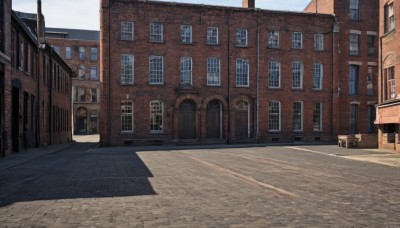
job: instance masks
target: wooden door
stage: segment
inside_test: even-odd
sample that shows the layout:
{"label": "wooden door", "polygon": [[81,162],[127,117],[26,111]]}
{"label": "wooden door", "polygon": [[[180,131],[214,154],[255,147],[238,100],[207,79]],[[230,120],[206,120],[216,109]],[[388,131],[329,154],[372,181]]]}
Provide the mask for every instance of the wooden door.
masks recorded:
{"label": "wooden door", "polygon": [[220,103],[216,100],[212,100],[207,106],[206,125],[207,138],[213,139],[217,139],[221,138],[221,107]]}
{"label": "wooden door", "polygon": [[190,100],[186,100],[180,105],[179,110],[179,138],[182,139],[195,139],[195,119],[196,121],[195,114],[196,108],[194,103]]}

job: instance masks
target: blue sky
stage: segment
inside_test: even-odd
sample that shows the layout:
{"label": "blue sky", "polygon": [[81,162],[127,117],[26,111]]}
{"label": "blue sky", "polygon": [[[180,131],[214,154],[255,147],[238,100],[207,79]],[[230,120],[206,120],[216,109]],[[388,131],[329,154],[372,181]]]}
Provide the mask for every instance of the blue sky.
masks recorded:
{"label": "blue sky", "polygon": [[[52,27],[69,28],[80,29],[99,30],[99,0],[42,0],[43,13],[46,19],[46,27]],[[302,11],[311,0],[256,0],[256,8],[291,11]],[[240,7],[243,0],[173,0],[176,2],[180,2],[200,4],[219,5]],[[36,12],[36,4],[37,0],[13,0],[13,9],[19,11],[34,13]]]}

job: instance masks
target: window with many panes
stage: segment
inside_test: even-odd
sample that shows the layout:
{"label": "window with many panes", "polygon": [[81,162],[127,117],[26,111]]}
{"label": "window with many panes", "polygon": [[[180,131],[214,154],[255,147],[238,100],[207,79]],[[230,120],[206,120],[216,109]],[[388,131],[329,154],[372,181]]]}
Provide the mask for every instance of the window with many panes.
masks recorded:
{"label": "window with many panes", "polygon": [[384,71],[387,81],[387,98],[390,99],[394,99],[396,96],[396,92],[395,88],[396,84],[395,77],[395,68],[393,65],[392,67],[386,68]]}
{"label": "window with many panes", "polygon": [[149,66],[150,76],[149,83],[153,85],[159,84],[163,84],[163,72],[164,68],[163,60],[163,56],[150,56],[149,59]]}
{"label": "window with many panes", "polygon": [[133,106],[133,102],[131,101],[121,101],[121,131],[124,132],[133,132],[133,121],[134,117]]}
{"label": "window with many panes", "polygon": [[384,17],[384,29],[385,33],[388,32],[389,32],[395,29],[395,25],[394,8],[394,3],[390,3],[392,4],[385,5],[384,12],[385,13]]}
{"label": "window with many panes", "polygon": [[237,29],[236,30],[236,36],[235,45],[238,46],[247,46],[248,44],[247,35],[248,37],[247,30],[248,29],[239,28]]}
{"label": "window with many panes", "polygon": [[299,62],[293,62],[292,65],[292,88],[299,89],[301,89],[303,86],[303,63]]}
{"label": "window with many panes", "polygon": [[98,48],[92,47],[91,50],[91,60],[93,61],[97,61],[98,59]]}
{"label": "window with many panes", "polygon": [[97,71],[97,67],[95,66],[91,66],[90,73],[90,80],[99,80],[98,74]]}
{"label": "window with many panes", "polygon": [[80,47],[79,50],[79,55],[81,60],[85,60],[86,56],[85,51],[85,47]]}
{"label": "window with many panes", "polygon": [[208,27],[207,30],[207,44],[212,45],[217,45],[219,43],[218,28],[216,27]]}
{"label": "window with many panes", "polygon": [[371,56],[375,55],[376,51],[375,44],[375,35],[368,35],[368,55],[373,55]]}
{"label": "window with many panes", "polygon": [[360,35],[356,34],[350,34],[350,55],[359,55],[359,43]]}
{"label": "window with many panes", "polygon": [[164,110],[163,103],[162,101],[151,101],[150,104],[150,132],[153,133],[162,133],[163,131],[163,114]]}
{"label": "window with many panes", "polygon": [[323,51],[324,49],[324,38],[323,34],[314,34],[314,50],[319,51]]}
{"label": "window with many panes", "polygon": [[369,66],[368,68],[367,83],[367,95],[374,95],[374,87],[373,83],[374,84],[373,80],[375,75],[375,72],[374,67]]}
{"label": "window with many panes", "polygon": [[293,32],[292,37],[292,48],[297,49],[302,49],[303,47],[303,40],[302,33],[300,32]]}
{"label": "window with many panes", "polygon": [[293,102],[293,130],[296,131],[302,131],[303,129],[303,103],[300,101],[295,101],[297,102]]}
{"label": "window with many panes", "polygon": [[249,86],[249,61],[246,59],[237,59],[236,62],[236,86],[242,87],[246,87]]}
{"label": "window with many panes", "polygon": [[82,65],[78,67],[78,76],[80,80],[85,80],[85,72],[86,70],[84,65]]}
{"label": "window with many panes", "polygon": [[181,25],[181,42],[187,44],[191,44],[192,42],[192,26],[188,25]]}
{"label": "window with many panes", "polygon": [[71,47],[66,47],[65,50],[65,55],[66,59],[71,59],[72,54],[71,53]]}
{"label": "window with many panes", "polygon": [[322,131],[322,103],[320,102],[315,102],[313,105],[313,130],[316,131]]}
{"label": "window with many panes", "polygon": [[153,42],[163,42],[163,24],[159,23],[151,23],[150,26],[150,41]]}
{"label": "window with many panes", "polygon": [[121,40],[133,40],[134,36],[134,23],[132,22],[121,22]]}
{"label": "window with many panes", "polygon": [[121,57],[121,70],[120,74],[121,82],[122,85],[131,84],[133,84],[134,80],[134,55],[130,54],[122,54]]}
{"label": "window with many panes", "polygon": [[323,64],[318,63],[314,63],[313,66],[313,84],[312,88],[315,90],[322,90],[323,80]]}
{"label": "window with many panes", "polygon": [[350,20],[360,20],[359,5],[359,0],[350,0],[350,6],[349,8],[350,12],[349,14]]}
{"label": "window with many panes", "polygon": [[269,131],[280,131],[281,129],[280,110],[281,112],[280,103],[279,101],[269,101],[269,114],[268,118],[269,122],[268,121]]}
{"label": "window with many panes", "polygon": [[359,70],[359,66],[357,65],[350,65],[349,72],[349,95],[358,95],[358,86]]}
{"label": "window with many panes", "polygon": [[280,63],[275,61],[269,61],[268,64],[268,70],[269,68],[268,77],[269,75],[268,84],[269,88],[280,88]]}
{"label": "window with many panes", "polygon": [[279,31],[270,31],[268,35],[268,48],[279,48]]}
{"label": "window with many panes", "polygon": [[192,85],[192,58],[190,57],[181,57],[180,62],[180,84],[183,85]]}
{"label": "window with many panes", "polygon": [[217,86],[221,84],[220,77],[220,59],[218,58],[211,58],[211,57],[207,59],[207,85],[213,86]]}
{"label": "window with many panes", "polygon": [[359,104],[350,104],[350,121],[349,119],[350,124],[349,125],[350,129],[350,134],[354,134],[358,133],[358,120],[359,108]]}

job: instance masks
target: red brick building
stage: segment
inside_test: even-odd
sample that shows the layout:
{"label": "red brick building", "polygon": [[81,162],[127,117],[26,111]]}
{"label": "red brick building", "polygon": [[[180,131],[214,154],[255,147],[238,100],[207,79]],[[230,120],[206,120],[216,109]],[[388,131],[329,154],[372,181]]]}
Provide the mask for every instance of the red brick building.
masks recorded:
{"label": "red brick building", "polygon": [[3,156],[26,149],[54,144],[71,142],[72,138],[70,123],[71,111],[71,79],[73,71],[44,39],[44,20],[41,16],[37,26],[38,35],[33,28],[28,26],[32,20],[28,14],[11,11],[11,1],[3,1],[0,3],[3,14],[2,33],[3,46],[1,58],[3,72],[1,76],[1,137],[1,155]]}
{"label": "red brick building", "polygon": [[[371,102],[376,102],[376,85],[367,91],[367,78],[368,66],[376,65],[377,57],[369,56],[366,41],[368,34],[376,34],[378,29],[369,19],[354,21],[338,13],[337,18],[333,15],[339,7],[333,12],[316,13],[312,12],[285,12],[255,9],[253,1],[244,1],[244,8],[187,4],[171,2],[143,1],[101,0],[100,65],[102,85],[100,137],[102,146],[134,144],[189,143],[223,143],[293,141],[332,141],[339,134],[374,131],[368,124],[375,119],[366,112]],[[358,38],[357,54],[355,40],[350,47],[350,36],[353,32]],[[371,13],[370,9],[358,4],[358,13]],[[344,9],[349,9],[348,1],[335,1]],[[312,11],[312,1],[305,11]],[[357,24],[357,30],[351,28],[352,23]],[[371,77],[377,77],[372,71]],[[377,47],[376,38],[373,43]]]}
{"label": "red brick building", "polygon": [[68,63],[70,67],[76,71],[78,77],[72,79],[73,121],[74,134],[99,134],[100,92],[99,67],[99,31],[84,30],[57,28],[46,28],[46,36],[49,42],[63,59]]}
{"label": "red brick building", "polygon": [[380,54],[379,85],[379,103],[377,107],[377,115],[376,124],[378,125],[379,141],[379,147],[385,149],[390,149],[400,151],[399,141],[400,125],[400,73],[399,69],[400,65],[399,57],[400,53],[400,40],[399,36],[400,22],[400,5],[398,1],[388,0],[380,0],[380,28],[379,32],[381,44]]}

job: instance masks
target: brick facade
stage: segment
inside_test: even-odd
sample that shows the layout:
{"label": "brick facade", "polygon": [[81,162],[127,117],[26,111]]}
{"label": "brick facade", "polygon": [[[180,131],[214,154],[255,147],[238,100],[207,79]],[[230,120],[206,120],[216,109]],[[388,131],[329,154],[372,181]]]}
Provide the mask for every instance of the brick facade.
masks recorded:
{"label": "brick facade", "polygon": [[[339,134],[349,133],[349,109],[352,102],[360,106],[356,129],[360,132],[367,132],[366,108],[370,101],[375,101],[376,94],[367,96],[366,80],[363,76],[368,70],[368,64],[377,62],[376,57],[369,57],[365,52],[367,31],[377,31],[377,27],[372,29],[363,23],[374,24],[366,18],[364,22],[357,22],[357,28],[361,29],[360,56],[349,56],[348,51],[350,27],[336,21],[345,22],[342,16],[335,17],[327,14],[281,12],[248,8],[240,8],[146,1],[111,1],[101,0],[100,63],[102,85],[100,138],[102,146],[131,144],[180,143],[222,143],[292,141],[331,141]],[[149,60],[153,55],[163,59],[163,81],[159,84],[150,83]],[[351,97],[348,93],[349,62],[360,64],[359,93]],[[220,62],[220,84],[211,87],[207,82],[207,58],[218,58]],[[126,78],[121,78],[121,58],[126,54],[133,55],[134,82],[124,84]],[[192,81],[188,84],[182,84],[180,71],[182,57],[192,57]],[[151,23],[162,24],[162,42],[151,42],[150,37]],[[133,23],[133,40],[122,39],[121,22]],[[218,28],[218,45],[207,44],[207,32],[209,27]],[[183,43],[181,39],[182,25],[191,26],[191,43]],[[269,48],[269,35],[274,31],[279,33],[279,46]],[[162,102],[160,117],[156,117],[149,106],[152,101]],[[247,30],[247,45],[236,45],[237,33]],[[317,51],[314,44],[316,37],[322,37],[324,47]],[[294,37],[301,37],[302,42],[299,48],[294,47]],[[243,85],[240,77],[243,70],[248,76]],[[322,79],[321,84],[313,77],[315,71]],[[279,72],[279,81],[275,82],[276,67]],[[299,73],[294,73],[295,67],[299,67]],[[244,63],[247,69],[236,63]],[[335,31],[339,23],[340,31]],[[361,11],[369,10],[362,7]]]}

